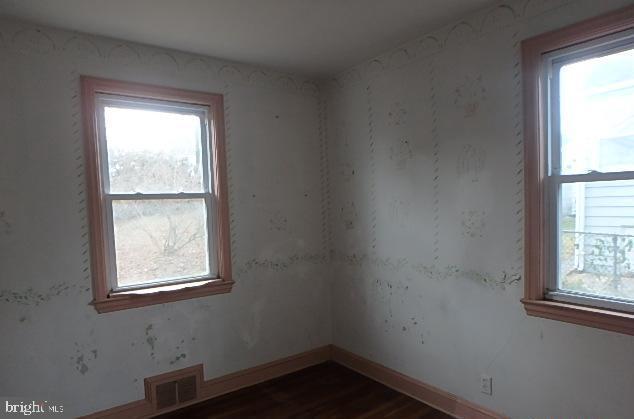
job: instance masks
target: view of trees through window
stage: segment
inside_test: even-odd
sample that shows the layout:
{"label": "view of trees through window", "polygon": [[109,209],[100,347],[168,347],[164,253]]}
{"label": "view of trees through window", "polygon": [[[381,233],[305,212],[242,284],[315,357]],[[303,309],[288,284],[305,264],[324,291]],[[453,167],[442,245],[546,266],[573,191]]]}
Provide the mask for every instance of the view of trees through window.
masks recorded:
{"label": "view of trees through window", "polygon": [[[175,279],[208,276],[210,272],[208,249],[207,210],[204,198],[198,196],[193,198],[186,194],[204,192],[204,181],[203,150],[201,132],[201,118],[197,115],[153,110],[106,106],[104,110],[108,163],[109,193],[112,198],[112,216],[116,262],[117,284],[123,286]],[[145,198],[143,194],[163,195],[171,194],[160,199]]]}

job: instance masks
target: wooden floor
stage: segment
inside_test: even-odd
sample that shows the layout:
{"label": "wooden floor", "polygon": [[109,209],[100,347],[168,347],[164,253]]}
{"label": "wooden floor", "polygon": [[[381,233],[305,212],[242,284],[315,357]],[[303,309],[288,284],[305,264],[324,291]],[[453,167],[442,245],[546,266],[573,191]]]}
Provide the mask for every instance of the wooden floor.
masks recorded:
{"label": "wooden floor", "polygon": [[337,364],[331,362],[319,365],[197,404],[159,417],[164,419],[171,418],[195,419],[200,418],[339,418],[343,419],[362,418],[385,418],[406,419],[410,418],[447,419],[452,417]]}

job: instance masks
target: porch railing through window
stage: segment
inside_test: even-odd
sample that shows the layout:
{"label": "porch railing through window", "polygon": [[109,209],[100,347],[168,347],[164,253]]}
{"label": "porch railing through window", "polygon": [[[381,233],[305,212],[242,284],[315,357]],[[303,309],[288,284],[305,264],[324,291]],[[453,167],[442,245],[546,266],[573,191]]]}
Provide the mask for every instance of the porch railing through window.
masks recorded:
{"label": "porch railing through window", "polygon": [[561,233],[560,244],[559,285],[561,289],[620,298],[630,298],[634,293],[634,235],[614,234],[564,230]]}

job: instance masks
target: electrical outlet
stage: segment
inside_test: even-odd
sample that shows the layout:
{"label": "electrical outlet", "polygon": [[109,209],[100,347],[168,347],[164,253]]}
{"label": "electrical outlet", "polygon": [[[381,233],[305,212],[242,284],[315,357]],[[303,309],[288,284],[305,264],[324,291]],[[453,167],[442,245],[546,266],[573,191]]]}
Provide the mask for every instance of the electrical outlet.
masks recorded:
{"label": "electrical outlet", "polygon": [[482,373],[480,381],[481,388],[481,392],[488,395],[492,395],[492,377],[489,376]]}

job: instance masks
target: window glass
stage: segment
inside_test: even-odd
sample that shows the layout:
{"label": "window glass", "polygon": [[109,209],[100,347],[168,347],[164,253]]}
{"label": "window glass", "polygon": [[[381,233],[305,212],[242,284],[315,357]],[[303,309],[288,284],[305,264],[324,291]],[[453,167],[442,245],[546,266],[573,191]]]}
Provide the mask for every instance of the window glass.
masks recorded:
{"label": "window glass", "polygon": [[604,172],[634,171],[634,48],[624,51],[568,64],[563,66],[560,71],[561,162],[561,174],[581,174],[593,171]]}
{"label": "window glass", "polygon": [[559,226],[559,289],[568,291],[579,292],[605,297],[634,300],[634,180],[620,180],[617,181],[585,182],[561,184]]}
{"label": "window glass", "polygon": [[141,109],[106,106],[104,112],[108,161],[109,182],[110,186],[109,193],[164,193],[203,192],[201,125],[201,119],[196,115]]}
{"label": "window glass", "polygon": [[162,199],[158,200],[119,200],[113,202],[114,239],[116,254],[116,274],[118,285],[121,287],[151,282],[158,282],[186,278],[209,276],[207,212],[204,199]]}

